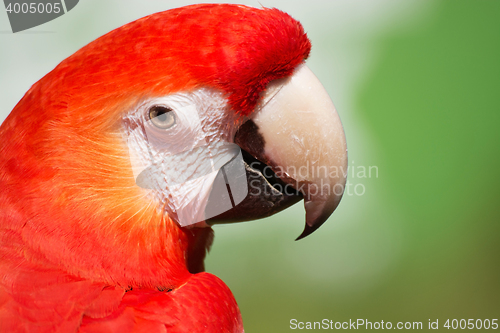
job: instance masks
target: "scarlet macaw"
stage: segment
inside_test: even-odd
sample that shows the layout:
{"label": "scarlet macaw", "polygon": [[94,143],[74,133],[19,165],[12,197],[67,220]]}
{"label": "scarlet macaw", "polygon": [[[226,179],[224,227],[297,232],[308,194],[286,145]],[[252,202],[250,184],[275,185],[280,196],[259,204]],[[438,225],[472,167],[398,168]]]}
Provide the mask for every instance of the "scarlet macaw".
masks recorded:
{"label": "scarlet macaw", "polygon": [[[235,300],[229,288],[217,277],[204,271],[203,261],[213,239],[212,224],[255,219],[273,214],[304,198],[306,214],[306,227],[301,237],[307,236],[321,225],[339,204],[346,176],[315,172],[324,167],[346,168],[347,162],[345,138],[340,120],[326,91],[304,63],[312,47],[300,23],[280,10],[232,5],[205,4],[184,7],[150,15],[112,31],[77,51],[31,87],[0,127],[0,332],[243,332],[242,320]],[[220,210],[223,200],[212,197],[216,178],[235,156],[242,156],[243,172],[236,175],[253,181],[232,209]],[[222,164],[211,177],[198,177],[205,165]],[[215,207],[209,218],[200,218],[196,207]],[[235,143],[243,149],[240,153],[231,150]],[[234,190],[226,178],[227,193]]]}

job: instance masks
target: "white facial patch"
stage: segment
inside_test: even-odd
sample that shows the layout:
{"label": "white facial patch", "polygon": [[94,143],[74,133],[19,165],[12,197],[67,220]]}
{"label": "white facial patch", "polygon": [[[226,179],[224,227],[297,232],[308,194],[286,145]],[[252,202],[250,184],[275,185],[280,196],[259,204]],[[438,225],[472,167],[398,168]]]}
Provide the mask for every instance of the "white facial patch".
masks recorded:
{"label": "white facial patch", "polygon": [[[248,192],[246,174],[240,147],[232,142],[237,125],[235,113],[230,111],[222,94],[206,89],[201,89],[191,93],[184,93],[149,99],[141,103],[131,112],[124,117],[125,131],[133,173],[137,185],[150,191],[159,202],[159,207],[163,208],[182,226],[192,225],[218,215],[232,208],[243,200]],[[168,128],[161,127],[161,121],[169,119]],[[159,114],[153,110],[162,110],[156,120],[150,116]]]}

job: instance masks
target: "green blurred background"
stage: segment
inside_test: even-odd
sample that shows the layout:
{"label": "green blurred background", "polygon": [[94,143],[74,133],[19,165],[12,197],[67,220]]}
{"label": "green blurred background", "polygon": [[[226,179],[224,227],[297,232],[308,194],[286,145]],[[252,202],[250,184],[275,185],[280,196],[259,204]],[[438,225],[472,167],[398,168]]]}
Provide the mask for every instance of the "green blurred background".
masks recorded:
{"label": "green blurred background", "polygon": [[[292,318],[301,321],[319,321],[326,318],[336,321],[367,319],[371,321],[422,321],[425,329],[429,320],[439,319],[441,328],[446,319],[500,319],[500,189],[500,1],[355,0],[290,2],[290,1],[242,1],[248,5],[280,8],[301,21],[313,43],[313,51],[308,63],[330,93],[344,124],[349,149],[351,190],[327,223],[314,234],[298,242],[293,242],[303,229],[304,213],[301,203],[271,218],[249,223],[216,227],[216,240],[207,260],[207,270],[221,277],[231,288],[241,308],[246,332],[289,332]],[[191,3],[184,1],[114,1],[82,0],[71,12],[51,22],[24,32],[11,34],[5,10],[0,9],[0,120],[4,119],[30,86],[77,49],[110,30],[147,14]],[[373,166],[371,177],[358,171]]]}

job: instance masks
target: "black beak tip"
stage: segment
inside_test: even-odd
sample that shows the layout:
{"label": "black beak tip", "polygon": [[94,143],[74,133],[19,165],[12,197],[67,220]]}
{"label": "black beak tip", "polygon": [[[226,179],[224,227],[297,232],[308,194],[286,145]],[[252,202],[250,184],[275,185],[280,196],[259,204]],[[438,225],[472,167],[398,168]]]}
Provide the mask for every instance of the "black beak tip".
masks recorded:
{"label": "black beak tip", "polygon": [[321,226],[326,222],[338,205],[339,201],[332,203],[334,204],[315,203],[312,201],[305,201],[306,217],[306,222],[305,227],[302,233],[296,238],[296,242],[297,241],[306,237],[314,232]]}
{"label": "black beak tip", "polygon": [[318,223],[320,224],[315,224],[312,226],[308,226],[310,225],[306,224],[304,229],[302,233],[294,240],[297,241],[304,238],[308,236],[318,229],[322,224],[323,223]]}

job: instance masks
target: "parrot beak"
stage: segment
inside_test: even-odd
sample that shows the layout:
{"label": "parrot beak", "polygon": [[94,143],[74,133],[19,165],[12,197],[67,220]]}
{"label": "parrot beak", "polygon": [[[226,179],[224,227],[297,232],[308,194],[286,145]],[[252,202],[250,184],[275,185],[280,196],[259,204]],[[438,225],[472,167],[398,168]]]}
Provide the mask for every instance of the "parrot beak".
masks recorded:
{"label": "parrot beak", "polygon": [[328,94],[317,78],[306,65],[301,65],[290,78],[271,82],[262,97],[262,101],[251,120],[241,127],[235,138],[236,143],[255,158],[268,166],[282,182],[291,186],[301,194],[304,199],[306,215],[306,224],[304,230],[297,240],[305,237],[320,227],[336,209],[343,195],[347,172],[347,151],[345,135],[340,119]]}
{"label": "parrot beak", "polygon": [[[131,157],[135,151],[146,153],[135,144],[141,141],[135,137],[146,132],[150,158],[131,158],[133,166],[137,164],[136,184],[143,188],[162,192],[166,189],[174,194],[165,209],[181,226],[200,225],[204,226],[221,223],[241,222],[267,217],[285,209],[303,199],[306,212],[306,223],[304,231],[297,239],[304,238],[320,227],[336,209],[344,193],[347,171],[347,153],[345,136],[340,119],[331,100],[323,86],[307,66],[302,63],[289,78],[273,81],[269,83],[251,117],[238,128],[234,136],[234,142],[217,142],[211,145],[193,145],[202,131],[187,120],[183,122],[182,114],[187,119],[196,119],[196,108],[192,105],[177,109],[179,123],[170,131],[158,130],[147,122],[144,132],[137,126],[131,133],[128,143]],[[171,167],[176,160],[185,161],[198,161],[191,164],[197,168],[184,173]],[[172,140],[171,136],[177,134],[174,130],[182,132],[184,140]],[[135,160],[146,161],[145,165],[134,163]],[[192,140],[188,133],[194,133]],[[183,146],[185,140],[189,145]]]}

